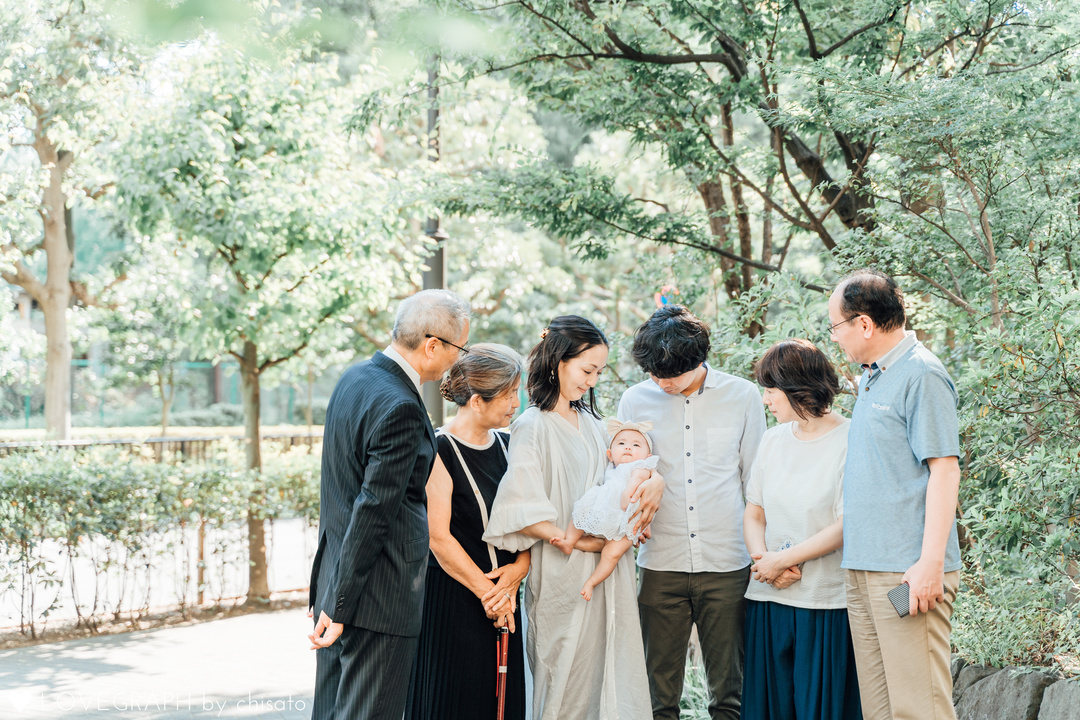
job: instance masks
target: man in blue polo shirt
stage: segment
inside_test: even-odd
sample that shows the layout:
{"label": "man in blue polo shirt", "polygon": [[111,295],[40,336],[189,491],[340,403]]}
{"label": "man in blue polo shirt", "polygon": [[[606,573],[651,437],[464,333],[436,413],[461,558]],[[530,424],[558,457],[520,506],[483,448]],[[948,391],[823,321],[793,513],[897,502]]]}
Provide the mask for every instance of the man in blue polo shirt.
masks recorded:
{"label": "man in blue polo shirt", "polygon": [[[951,612],[959,583],[960,559],[955,520],[960,475],[956,388],[940,361],[906,329],[902,292],[892,278],[875,270],[859,270],[845,278],[829,298],[830,335],[851,359],[864,367],[850,428],[844,484],[843,566],[847,572],[847,602],[865,720],[891,720],[895,718],[954,719],[950,665]],[[902,583],[907,583],[911,616],[900,618],[887,596],[888,591]]]}

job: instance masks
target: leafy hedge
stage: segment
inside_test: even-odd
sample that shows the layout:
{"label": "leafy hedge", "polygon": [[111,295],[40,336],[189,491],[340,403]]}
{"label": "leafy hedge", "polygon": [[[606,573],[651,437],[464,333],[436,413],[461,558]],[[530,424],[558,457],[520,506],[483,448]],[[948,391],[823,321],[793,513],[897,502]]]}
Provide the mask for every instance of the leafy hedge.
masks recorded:
{"label": "leafy hedge", "polygon": [[[211,590],[225,588],[227,577],[247,576],[237,571],[246,560],[243,528],[252,491],[261,488],[265,503],[260,512],[265,519],[302,518],[311,526],[318,518],[319,455],[301,447],[284,454],[264,456],[264,470],[258,474],[243,470],[242,449],[234,444],[207,463],[157,463],[152,456],[101,448],[85,452],[51,450],[0,457],[0,595],[5,605],[18,604],[23,632],[35,636],[50,614],[63,604],[73,603],[80,622],[93,627],[107,614],[145,613],[150,606],[156,566],[171,562],[176,568],[175,603],[186,609]],[[75,567],[94,567],[93,588],[78,586]],[[202,584],[198,583],[200,563],[203,571]],[[199,556],[197,542],[205,551]]]}

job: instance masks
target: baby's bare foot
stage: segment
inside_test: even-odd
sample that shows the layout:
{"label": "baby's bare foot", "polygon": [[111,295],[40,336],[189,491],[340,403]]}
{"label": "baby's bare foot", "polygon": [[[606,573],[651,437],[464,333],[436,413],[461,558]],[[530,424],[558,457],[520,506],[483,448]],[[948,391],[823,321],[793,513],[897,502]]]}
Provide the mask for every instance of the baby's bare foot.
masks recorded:
{"label": "baby's bare foot", "polygon": [[572,544],[571,544],[564,538],[556,536],[550,539],[550,543],[567,555],[570,555],[574,549]]}
{"label": "baby's bare foot", "polygon": [[591,584],[587,583],[582,589],[581,594],[586,601],[591,601],[592,593],[595,586]]}

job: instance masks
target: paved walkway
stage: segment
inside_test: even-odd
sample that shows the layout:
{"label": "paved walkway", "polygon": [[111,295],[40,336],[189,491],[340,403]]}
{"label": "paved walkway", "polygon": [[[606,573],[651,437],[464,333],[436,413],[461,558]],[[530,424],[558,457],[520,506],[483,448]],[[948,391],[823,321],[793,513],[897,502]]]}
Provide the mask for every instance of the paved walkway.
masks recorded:
{"label": "paved walkway", "polygon": [[225,718],[298,720],[310,718],[316,659],[305,638],[312,624],[301,609],[234,617],[193,626],[140,632],[0,651],[0,718],[7,720],[170,720],[197,718]]}

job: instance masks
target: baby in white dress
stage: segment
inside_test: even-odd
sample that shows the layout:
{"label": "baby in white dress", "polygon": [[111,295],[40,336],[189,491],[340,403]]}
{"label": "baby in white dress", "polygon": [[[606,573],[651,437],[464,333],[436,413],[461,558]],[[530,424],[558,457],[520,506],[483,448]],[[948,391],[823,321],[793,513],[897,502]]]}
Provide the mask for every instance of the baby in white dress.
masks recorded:
{"label": "baby in white dress", "polygon": [[653,423],[645,422],[635,423],[609,419],[606,428],[613,439],[606,454],[611,462],[605,473],[604,483],[589,489],[574,505],[572,520],[563,537],[551,537],[550,542],[569,556],[577,542],[585,533],[606,539],[598,565],[581,590],[581,594],[587,601],[591,599],[594,588],[610,576],[620,558],[639,538],[633,531],[633,524],[629,521],[636,511],[639,503],[629,501],[644,480],[649,478],[658,461],[657,457],[651,454],[651,444],[647,434]]}

